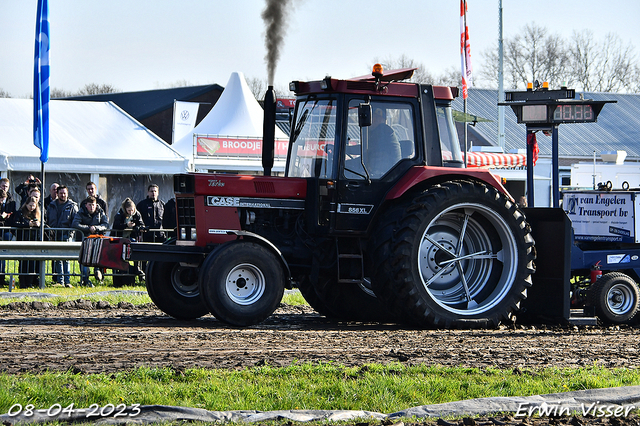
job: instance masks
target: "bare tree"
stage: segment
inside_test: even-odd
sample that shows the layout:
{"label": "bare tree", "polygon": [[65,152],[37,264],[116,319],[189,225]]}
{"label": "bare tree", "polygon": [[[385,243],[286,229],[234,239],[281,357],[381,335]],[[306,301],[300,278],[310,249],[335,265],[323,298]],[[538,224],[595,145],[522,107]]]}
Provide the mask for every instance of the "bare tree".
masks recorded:
{"label": "bare tree", "polygon": [[9,98],[11,97],[9,93],[4,90],[5,89],[0,88],[0,98]]}
{"label": "bare tree", "polygon": [[54,88],[50,88],[50,98],[53,99],[58,99],[63,98],[70,97],[74,96],[74,93],[63,89]]}
{"label": "bare tree", "polygon": [[186,87],[193,86],[193,84],[185,79],[180,79],[166,85],[166,88],[173,88]]}
{"label": "bare tree", "polygon": [[[564,83],[579,90],[608,92],[613,91],[638,92],[640,87],[637,77],[640,76],[640,69],[632,44],[624,45],[618,36],[609,33],[602,42],[595,41],[591,31],[575,32],[568,42],[556,35],[549,34],[545,28],[532,23],[525,26],[518,35],[504,40],[505,86],[515,90],[525,88],[527,82],[532,82],[536,80],[549,82],[550,87],[558,87]],[[497,87],[498,65],[498,51],[495,45],[482,53],[483,63],[477,75],[479,81],[491,87]]]}
{"label": "bare tree", "polygon": [[441,75],[434,75],[421,63],[403,54],[397,58],[389,57],[381,59],[377,58],[373,58],[375,63],[380,63],[385,70],[408,68],[417,68],[409,81],[415,83],[441,85],[455,86],[461,83],[460,71],[449,69]]}
{"label": "bare tree", "polygon": [[252,93],[257,100],[263,100],[266,90],[268,86],[267,83],[267,79],[265,78],[251,77],[253,78],[247,78],[246,81]]}
{"label": "bare tree", "polygon": [[546,28],[537,26],[534,22],[526,25],[521,33],[505,41],[505,64],[510,86],[515,89],[521,87],[526,87],[527,82],[532,82],[536,80],[549,82],[550,86],[557,86],[566,79],[566,69],[568,53],[560,36],[547,34]]}
{"label": "bare tree", "polygon": [[632,79],[638,68],[633,46],[629,44],[625,46],[617,35],[609,33],[601,43],[594,40],[592,31],[585,30],[581,32],[574,32],[571,41],[571,66],[574,74],[570,80],[570,84],[576,84],[578,90],[605,92],[634,91],[634,85],[638,85]]}
{"label": "bare tree", "polygon": [[115,93],[121,92],[109,84],[102,84],[90,83],[87,84],[77,92],[76,91],[75,96],[82,96],[102,94]]}

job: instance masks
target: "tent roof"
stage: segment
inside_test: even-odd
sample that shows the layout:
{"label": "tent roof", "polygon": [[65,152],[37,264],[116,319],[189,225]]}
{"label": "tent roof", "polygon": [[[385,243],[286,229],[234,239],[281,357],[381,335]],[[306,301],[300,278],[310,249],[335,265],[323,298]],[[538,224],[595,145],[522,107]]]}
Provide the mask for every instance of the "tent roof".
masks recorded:
{"label": "tent roof", "polygon": [[[92,102],[51,100],[50,105],[50,127],[49,160],[46,164],[46,171],[112,174],[173,174],[183,172],[187,169],[188,161],[171,147],[111,102]],[[33,144],[33,101],[28,99],[18,99],[2,98],[0,102],[0,169],[32,172],[40,169],[40,151]]]}
{"label": "tent roof", "polygon": [[[188,158],[193,155],[193,134],[243,138],[263,138],[263,127],[264,113],[262,108],[247,85],[244,75],[240,72],[232,73],[226,86],[219,99],[209,113],[194,129],[172,145],[181,154]],[[276,138],[288,138],[276,127]]]}

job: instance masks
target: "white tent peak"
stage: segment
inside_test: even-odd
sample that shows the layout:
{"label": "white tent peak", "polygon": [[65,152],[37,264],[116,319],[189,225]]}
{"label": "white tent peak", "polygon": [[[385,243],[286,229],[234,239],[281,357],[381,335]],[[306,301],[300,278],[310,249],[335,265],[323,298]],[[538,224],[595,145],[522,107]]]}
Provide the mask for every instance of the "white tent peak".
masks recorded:
{"label": "white tent peak", "polygon": [[[211,135],[242,138],[262,138],[264,114],[263,109],[253,95],[242,72],[233,72],[219,99],[204,119],[190,132],[174,144],[174,149],[188,157],[193,154],[193,135]],[[276,138],[288,138],[280,129],[276,128]]]}

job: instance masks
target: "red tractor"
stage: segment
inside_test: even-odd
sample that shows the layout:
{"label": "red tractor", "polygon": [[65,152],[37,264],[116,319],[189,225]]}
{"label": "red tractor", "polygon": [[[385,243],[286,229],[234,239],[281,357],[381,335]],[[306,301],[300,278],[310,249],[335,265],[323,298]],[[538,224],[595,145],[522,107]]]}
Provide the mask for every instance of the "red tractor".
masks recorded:
{"label": "red tractor", "polygon": [[[401,70],[391,73],[374,72],[371,77],[349,80],[294,81],[290,84],[297,97],[293,114],[285,176],[270,176],[273,156],[274,101],[271,88],[265,102],[264,176],[188,173],[174,176],[177,211],[177,240],[161,245],[134,243],[119,238],[101,242],[128,260],[148,260],[146,277],[149,296],[160,309],[174,318],[194,319],[209,313],[229,324],[243,326],[259,323],[272,314],[280,302],[285,288],[297,287],[317,312],[336,319],[368,321],[404,321],[422,326],[473,327],[496,326],[517,311],[531,284],[535,254],[534,242],[524,215],[496,177],[486,170],[465,168],[452,116],[451,103],[458,89],[402,82],[413,70]],[[88,243],[81,256],[91,257]]]}

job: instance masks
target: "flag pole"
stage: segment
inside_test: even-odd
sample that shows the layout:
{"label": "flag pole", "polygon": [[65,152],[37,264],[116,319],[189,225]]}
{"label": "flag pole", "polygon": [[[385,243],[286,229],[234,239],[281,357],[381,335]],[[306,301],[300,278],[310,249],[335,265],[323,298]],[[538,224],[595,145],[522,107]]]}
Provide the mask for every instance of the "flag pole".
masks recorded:
{"label": "flag pole", "polygon": [[[49,59],[50,40],[48,16],[48,0],[38,0],[37,5],[34,57],[33,113],[34,145],[41,150],[40,160],[41,164],[41,198],[40,239],[44,242],[44,218],[45,164],[48,159],[49,145],[49,109],[50,93],[49,78],[50,74]],[[40,281],[39,286],[42,290],[45,286],[45,261],[40,261]]]}
{"label": "flag pole", "polygon": [[468,133],[467,110],[468,87],[471,85],[471,76],[472,72],[470,52],[469,34],[467,24],[467,4],[466,0],[461,0],[460,4],[461,10],[460,9],[461,41],[461,56],[462,86],[464,123],[464,165],[467,166],[468,162]]}
{"label": "flag pole", "polygon": [[[45,214],[46,210],[45,201],[45,190],[46,186],[45,181],[45,162],[41,162],[41,180],[42,190],[40,198],[41,206],[40,231],[40,240],[44,242]],[[46,261],[40,260],[39,286],[40,290],[45,288],[45,276]]]}

